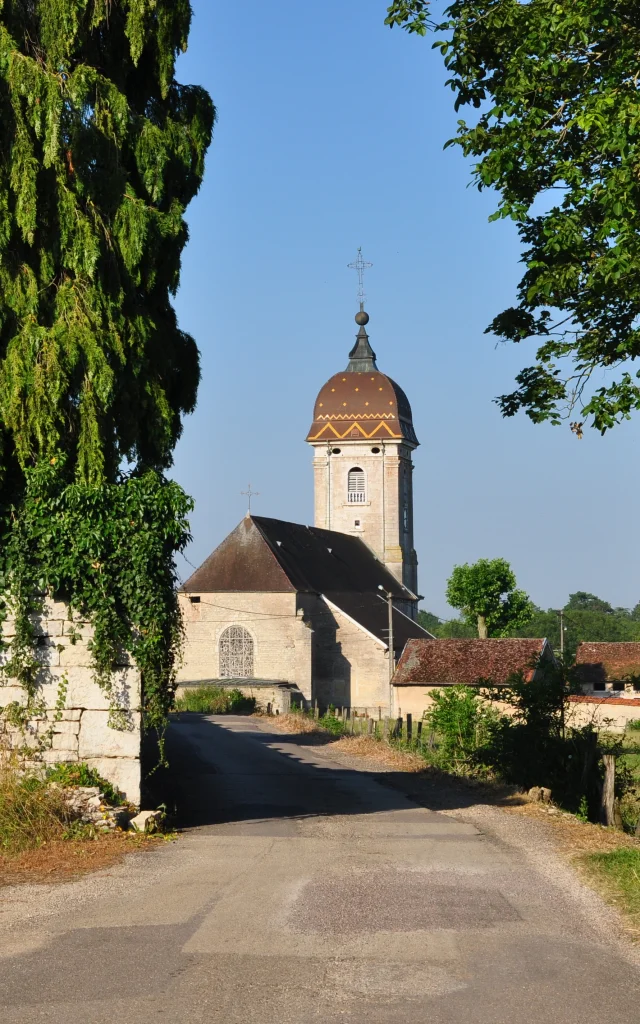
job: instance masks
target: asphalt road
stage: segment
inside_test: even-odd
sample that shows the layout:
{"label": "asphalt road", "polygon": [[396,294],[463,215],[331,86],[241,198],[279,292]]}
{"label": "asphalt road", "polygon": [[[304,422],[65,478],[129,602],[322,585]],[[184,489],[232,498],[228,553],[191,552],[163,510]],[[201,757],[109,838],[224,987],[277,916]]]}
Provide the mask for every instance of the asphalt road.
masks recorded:
{"label": "asphalt road", "polygon": [[270,731],[268,723],[250,719],[185,717],[170,728],[173,798],[187,832],[159,852],[133,857],[110,871],[62,886],[3,890],[0,894],[0,1020],[3,1024],[136,1022],[302,1024],[309,1022],[471,1024],[636,1024],[640,1016],[640,972],[623,950],[608,942],[593,918],[593,903],[588,894],[545,871],[525,851],[494,834],[482,834],[469,820],[421,808],[368,774],[336,764],[320,749]]}

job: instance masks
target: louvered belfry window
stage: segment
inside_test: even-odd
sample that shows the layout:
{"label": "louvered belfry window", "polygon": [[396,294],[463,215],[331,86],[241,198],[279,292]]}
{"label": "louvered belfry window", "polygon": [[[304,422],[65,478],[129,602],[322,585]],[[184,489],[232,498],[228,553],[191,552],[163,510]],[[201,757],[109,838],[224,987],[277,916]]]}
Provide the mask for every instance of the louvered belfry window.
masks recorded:
{"label": "louvered belfry window", "polygon": [[220,678],[240,678],[253,677],[254,671],[254,642],[249,632],[241,626],[230,626],[223,631],[220,637],[219,646]]}
{"label": "louvered belfry window", "polygon": [[358,467],[353,467],[348,474],[348,502],[353,503],[361,503],[365,502],[365,475],[362,469]]}

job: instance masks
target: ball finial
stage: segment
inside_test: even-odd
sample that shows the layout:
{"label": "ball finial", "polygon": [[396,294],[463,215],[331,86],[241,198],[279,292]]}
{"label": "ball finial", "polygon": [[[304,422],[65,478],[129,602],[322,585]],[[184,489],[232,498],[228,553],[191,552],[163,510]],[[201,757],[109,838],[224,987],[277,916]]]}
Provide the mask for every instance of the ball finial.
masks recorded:
{"label": "ball finial", "polygon": [[369,316],[364,310],[360,310],[355,317],[355,321],[358,326],[364,327],[369,321]]}

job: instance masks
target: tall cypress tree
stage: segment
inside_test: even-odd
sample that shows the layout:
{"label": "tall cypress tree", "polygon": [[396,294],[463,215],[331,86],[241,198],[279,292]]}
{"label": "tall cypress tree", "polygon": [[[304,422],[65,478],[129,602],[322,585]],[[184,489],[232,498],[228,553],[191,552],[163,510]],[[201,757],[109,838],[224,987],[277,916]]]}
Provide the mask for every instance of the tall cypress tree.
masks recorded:
{"label": "tall cypress tree", "polygon": [[162,473],[170,465],[184,414],[194,409],[199,378],[198,352],[194,340],[179,329],[171,302],[179,283],[181,252],[188,238],[183,213],[200,186],[215,113],[207,92],[175,81],[175,58],[185,49],[192,13],[189,0],[0,0],[0,618],[9,606],[18,623],[6,673],[23,681],[32,709],[37,707],[40,665],[33,652],[33,618],[47,593],[68,599],[73,610],[94,622],[92,649],[97,681],[109,691],[112,668],[126,648],[142,670],[147,721],[161,726],[172,699],[181,627],[175,591],[174,553],[187,543],[190,499]]}
{"label": "tall cypress tree", "polygon": [[113,481],[124,458],[140,467],[168,467],[181,429],[181,416],[194,408],[199,374],[197,349],[193,339],[180,330],[170,301],[179,283],[180,257],[188,235],[182,214],[200,185],[214,118],[212,102],[204,89],[177,84],[174,75],[175,57],[185,48],[192,14],[189,0],[0,0],[0,399],[5,469],[14,457],[22,470],[61,449],[68,453],[67,468],[79,482]]}

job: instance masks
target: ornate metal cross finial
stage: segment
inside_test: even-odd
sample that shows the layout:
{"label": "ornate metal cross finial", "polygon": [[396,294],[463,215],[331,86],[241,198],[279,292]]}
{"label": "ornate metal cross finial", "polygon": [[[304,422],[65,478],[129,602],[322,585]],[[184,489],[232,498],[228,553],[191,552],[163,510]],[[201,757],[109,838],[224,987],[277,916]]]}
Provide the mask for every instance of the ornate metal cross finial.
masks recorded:
{"label": "ornate metal cross finial", "polygon": [[364,289],[364,274],[365,270],[371,268],[373,264],[363,258],[361,247],[359,247],[356,260],[348,264],[348,268],[357,270],[359,283],[358,296],[361,309],[363,309],[366,296]]}
{"label": "ornate metal cross finial", "polygon": [[247,496],[248,500],[248,510],[247,514],[250,515],[251,513],[251,500],[253,496],[259,496],[260,492],[256,492],[252,491],[250,482],[249,482],[247,491],[241,492],[241,495]]}

